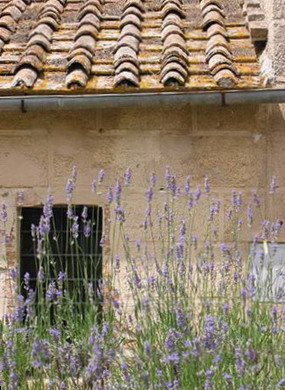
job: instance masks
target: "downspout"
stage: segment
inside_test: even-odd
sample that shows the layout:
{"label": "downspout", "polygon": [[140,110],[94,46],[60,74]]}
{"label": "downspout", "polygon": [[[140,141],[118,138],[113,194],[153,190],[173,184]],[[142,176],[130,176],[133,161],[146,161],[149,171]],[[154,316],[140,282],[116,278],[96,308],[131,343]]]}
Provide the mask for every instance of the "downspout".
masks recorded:
{"label": "downspout", "polygon": [[148,106],[152,107],[167,106],[170,108],[183,105],[209,105],[224,106],[244,104],[252,104],[285,103],[285,89],[261,89],[259,90],[224,91],[204,92],[164,92],[121,94],[64,95],[10,96],[4,96],[0,97],[0,111],[18,111],[24,113],[31,111],[76,110],[103,108],[132,107]]}

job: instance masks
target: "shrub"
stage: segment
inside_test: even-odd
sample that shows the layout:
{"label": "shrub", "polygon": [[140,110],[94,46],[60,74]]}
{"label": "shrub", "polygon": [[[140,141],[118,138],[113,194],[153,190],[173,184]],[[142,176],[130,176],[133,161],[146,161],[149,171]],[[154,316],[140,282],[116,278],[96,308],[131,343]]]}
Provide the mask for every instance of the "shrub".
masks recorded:
{"label": "shrub", "polygon": [[[278,389],[285,386],[284,311],[280,303],[284,300],[284,282],[276,288],[275,279],[284,280],[284,269],[275,270],[273,262],[282,225],[281,221],[262,220],[258,227],[262,207],[259,195],[254,191],[250,203],[244,204],[242,193],[233,190],[230,202],[220,200],[212,193],[207,176],[202,187],[192,188],[191,176],[187,178],[183,189],[178,186],[177,179],[167,167],[164,187],[158,188],[155,174],[151,175],[149,185],[145,193],[145,212],[141,222],[141,237],[133,237],[132,226],[138,223],[124,208],[124,194],[131,185],[131,170],[127,170],[123,178],[118,178],[113,188],[105,185],[105,171],[100,171],[99,178],[92,183],[93,192],[100,191],[111,211],[110,248],[103,231],[101,243],[111,273],[103,272],[102,280],[97,280],[96,267],[90,267],[90,262],[96,262],[96,253],[86,254],[86,247],[79,242],[80,232],[86,236],[85,246],[91,239],[95,221],[87,219],[86,208],[83,215],[76,215],[72,202],[76,181],[75,168],[66,186],[67,212],[66,252],[73,254],[75,271],[84,277],[70,287],[67,269],[56,270],[53,250],[53,197],[49,194],[38,226],[33,226],[31,233],[35,240],[39,267],[36,285],[32,289],[28,273],[20,282],[17,270],[12,270],[11,278],[14,282],[16,304],[13,313],[8,314],[1,326],[0,365],[2,384],[8,389],[140,389]],[[227,243],[220,242],[219,233],[222,209],[227,217]],[[247,229],[251,246],[248,252],[241,241],[242,229]],[[270,189],[273,197],[277,187],[275,177]],[[204,234],[196,235],[196,228]]]}

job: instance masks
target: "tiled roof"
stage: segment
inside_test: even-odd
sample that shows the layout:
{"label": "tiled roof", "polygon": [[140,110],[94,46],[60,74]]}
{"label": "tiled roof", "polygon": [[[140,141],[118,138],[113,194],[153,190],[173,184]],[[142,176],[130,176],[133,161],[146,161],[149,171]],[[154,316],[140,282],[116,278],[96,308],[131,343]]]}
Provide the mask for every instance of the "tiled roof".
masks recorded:
{"label": "tiled roof", "polygon": [[1,0],[0,5],[0,95],[31,93],[55,94],[60,93],[92,93],[132,91],[206,90],[225,89],[249,89],[262,87],[262,81],[258,61],[240,0],[63,0],[31,1],[29,0]]}

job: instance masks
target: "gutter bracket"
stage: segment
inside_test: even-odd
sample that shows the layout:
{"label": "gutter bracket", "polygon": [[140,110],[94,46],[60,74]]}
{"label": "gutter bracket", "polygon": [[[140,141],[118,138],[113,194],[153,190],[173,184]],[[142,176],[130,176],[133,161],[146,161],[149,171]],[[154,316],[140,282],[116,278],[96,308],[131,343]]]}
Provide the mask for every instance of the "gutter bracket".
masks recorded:
{"label": "gutter bracket", "polygon": [[25,104],[25,100],[23,99],[21,99],[21,112],[23,113],[27,113],[27,110]]}
{"label": "gutter bracket", "polygon": [[221,103],[222,107],[227,107],[226,98],[226,94],[223,92],[221,92]]}

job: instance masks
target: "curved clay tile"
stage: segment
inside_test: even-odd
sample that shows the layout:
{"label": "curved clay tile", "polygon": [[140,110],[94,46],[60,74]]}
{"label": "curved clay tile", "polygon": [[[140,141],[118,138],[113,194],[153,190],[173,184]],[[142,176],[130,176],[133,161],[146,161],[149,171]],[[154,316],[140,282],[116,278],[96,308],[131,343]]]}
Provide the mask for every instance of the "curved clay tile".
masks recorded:
{"label": "curved clay tile", "polygon": [[126,0],[124,6],[120,24],[120,32],[114,53],[114,59],[115,75],[114,82],[115,86],[126,86],[139,87],[139,80],[140,66],[138,58],[139,48],[141,40],[141,25],[143,18],[144,6],[142,0]]}
{"label": "curved clay tile", "polygon": [[79,22],[78,29],[74,38],[74,44],[68,56],[69,61],[67,67],[66,85],[69,88],[85,87],[88,81],[92,65],[92,60],[94,56],[97,38],[99,33],[102,16],[102,12],[103,0],[89,0],[83,4],[79,12],[78,17]]}
{"label": "curved clay tile", "polygon": [[182,6],[182,0],[163,0],[161,9],[163,18],[161,34],[163,44],[161,75],[160,81],[166,86],[171,85],[184,85],[189,75],[188,62],[188,55],[189,55],[183,28],[182,20],[185,16]]}
{"label": "curved clay tile", "polygon": [[26,87],[31,88],[36,81],[39,75],[43,70],[44,64],[46,59],[46,55],[50,50],[53,32],[57,29],[58,24],[60,21],[60,14],[63,12],[66,0],[48,0],[43,6],[39,15],[39,20],[35,28],[31,31],[25,51],[22,56],[15,69],[16,74],[12,83],[12,86]]}
{"label": "curved clay tile", "polygon": [[225,22],[225,16],[222,5],[220,0],[200,0],[200,6],[203,18],[202,27],[207,33],[207,47],[205,53],[210,72],[219,86],[225,88],[230,88],[234,87],[237,81],[238,72],[232,60],[232,54],[230,48]]}
{"label": "curved clay tile", "polygon": [[30,5],[31,0],[11,0],[2,10],[0,14],[0,53],[5,45],[11,40],[11,35],[15,32],[17,27],[17,23],[26,9],[27,5]]}

